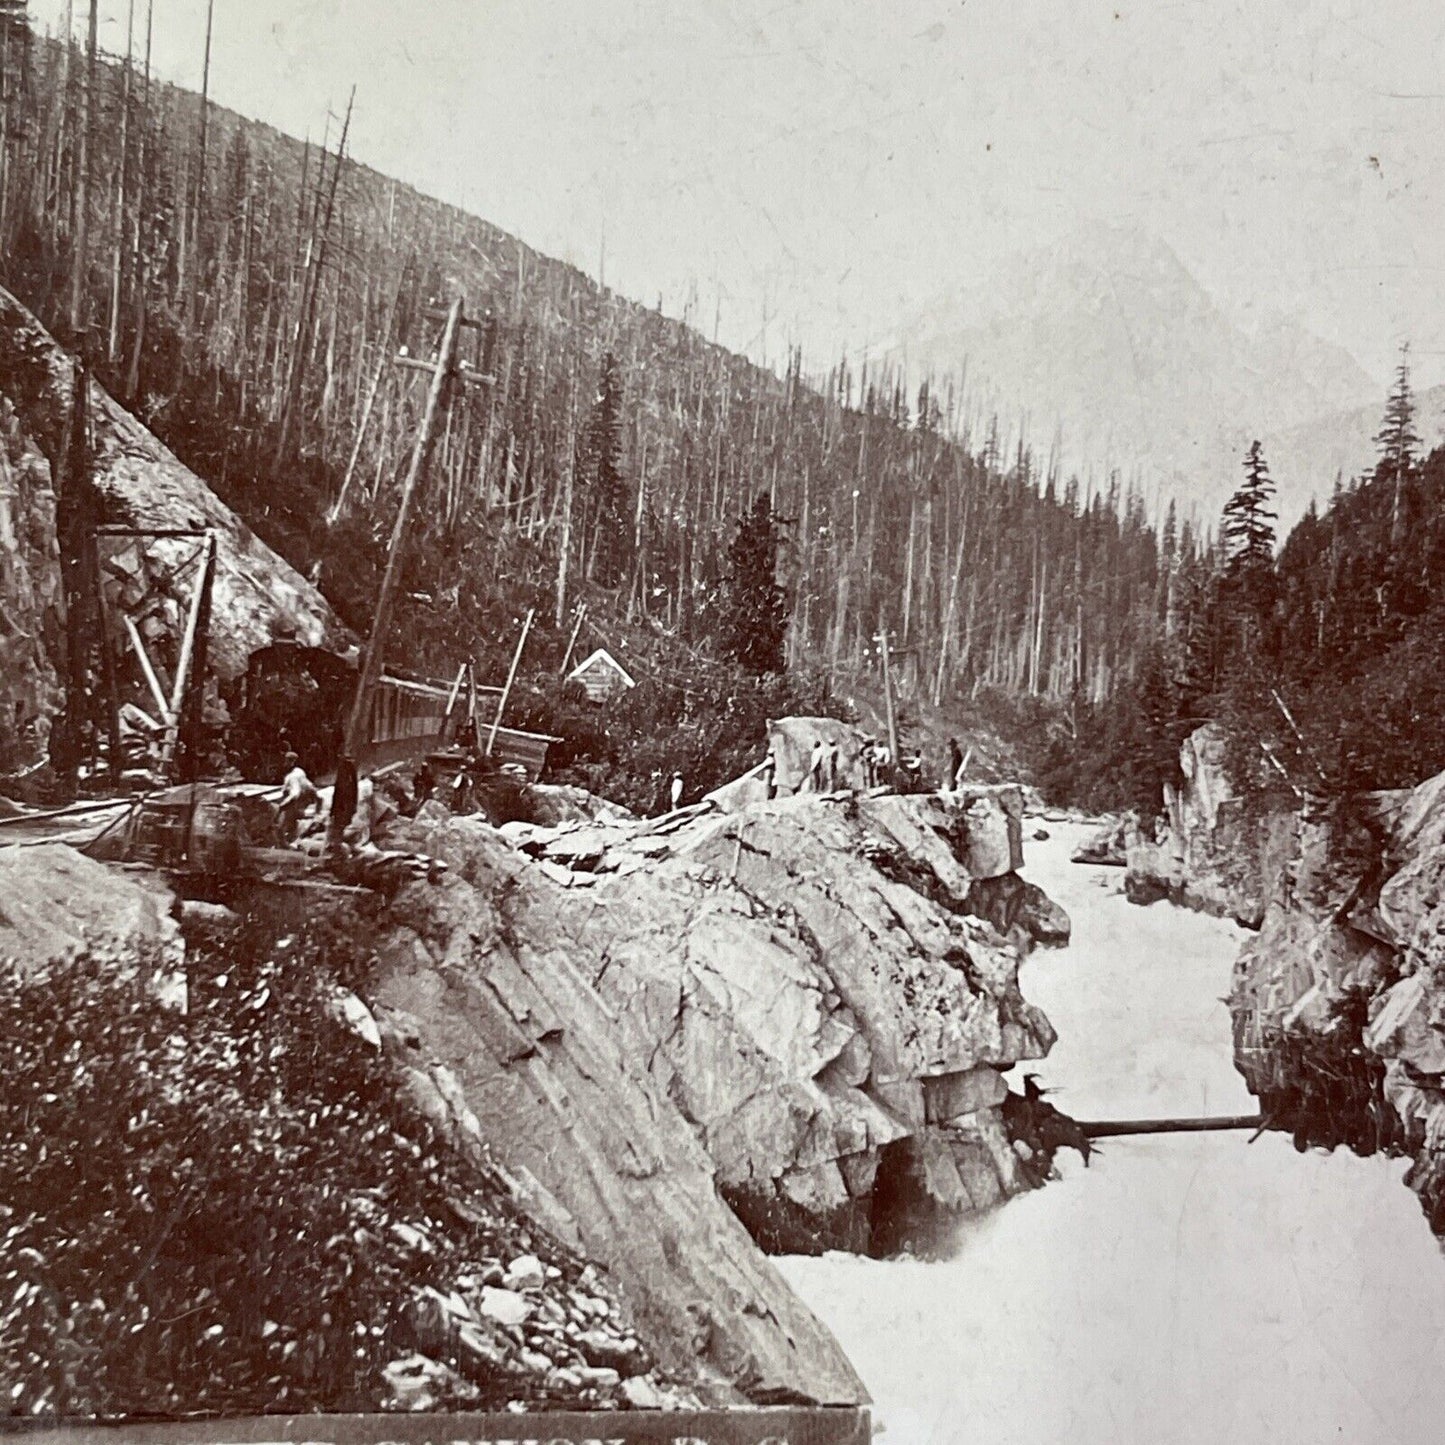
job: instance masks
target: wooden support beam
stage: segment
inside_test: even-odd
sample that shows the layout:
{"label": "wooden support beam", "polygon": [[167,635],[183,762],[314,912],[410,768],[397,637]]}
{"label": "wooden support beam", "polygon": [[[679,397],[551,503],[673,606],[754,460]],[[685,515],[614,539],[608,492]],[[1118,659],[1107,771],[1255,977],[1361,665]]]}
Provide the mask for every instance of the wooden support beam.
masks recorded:
{"label": "wooden support beam", "polygon": [[886,613],[881,607],[878,640],[881,649],[882,663],[882,674],[884,686],[889,747],[892,767],[897,768],[900,763],[895,709],[891,682],[890,661],[890,645],[886,623]]}
{"label": "wooden support beam", "polygon": [[466,661],[459,666],[456,677],[450,691],[441,731],[443,741],[447,740],[451,731],[451,726],[455,708],[459,698],[462,685],[470,670],[470,662]]}
{"label": "wooden support beam", "polygon": [[121,735],[119,694],[116,664],[114,631],[100,571],[98,543],[93,533],[89,541],[91,578],[95,598],[109,743],[109,771],[112,784],[120,784],[123,765]]}
{"label": "wooden support beam", "polygon": [[122,622],[145,679],[159,710],[163,725],[169,727],[174,721],[169,711],[168,699],[146,650],[139,632],[130,616],[122,613]]}
{"label": "wooden support beam", "polygon": [[113,525],[103,525],[95,528],[94,532],[97,537],[112,537],[158,539],[203,539],[207,534],[206,529],[181,528],[169,529],[157,529],[135,528]]}
{"label": "wooden support beam", "polygon": [[574,626],[571,633],[560,669],[560,675],[565,678],[573,651],[587,612],[587,603],[581,603]]}
{"label": "wooden support beam", "polygon": [[178,724],[190,677],[192,659],[195,651],[198,626],[209,585],[212,562],[216,548],[215,533],[208,532],[203,546],[201,563],[188,610],[187,620],[169,702],[167,731],[162,753],[162,768],[170,768],[178,739]]}
{"label": "wooden support beam", "polygon": [[505,708],[518,668],[536,609],[529,609],[526,617],[505,685],[498,703],[497,712],[491,728],[486,748],[486,756],[491,757]]}

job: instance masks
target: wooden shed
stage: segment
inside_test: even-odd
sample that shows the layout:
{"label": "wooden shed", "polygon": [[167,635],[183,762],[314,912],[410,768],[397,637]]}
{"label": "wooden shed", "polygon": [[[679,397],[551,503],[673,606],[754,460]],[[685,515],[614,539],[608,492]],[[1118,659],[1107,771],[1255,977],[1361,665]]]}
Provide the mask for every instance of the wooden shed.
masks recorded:
{"label": "wooden shed", "polygon": [[598,648],[568,674],[568,680],[580,683],[591,701],[598,703],[605,702],[621,691],[631,689],[636,686],[635,678],[604,648]]}

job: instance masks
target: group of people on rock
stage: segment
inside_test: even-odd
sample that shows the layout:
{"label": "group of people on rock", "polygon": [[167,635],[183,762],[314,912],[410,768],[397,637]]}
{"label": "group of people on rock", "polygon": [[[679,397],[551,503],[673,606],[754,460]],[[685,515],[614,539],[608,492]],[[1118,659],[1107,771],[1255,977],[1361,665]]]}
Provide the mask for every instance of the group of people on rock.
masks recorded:
{"label": "group of people on rock", "polygon": [[[913,752],[901,757],[895,766],[891,748],[869,736],[846,758],[844,744],[837,740],[815,739],[810,750],[806,772],[793,792],[827,793],[857,787],[867,790],[888,782],[908,793],[923,790],[923,760],[921,754]],[[972,748],[965,752],[954,738],[949,738],[946,772],[940,786],[945,790],[961,788],[972,756]],[[770,745],[757,774],[769,801],[779,796],[778,763],[774,748]]]}

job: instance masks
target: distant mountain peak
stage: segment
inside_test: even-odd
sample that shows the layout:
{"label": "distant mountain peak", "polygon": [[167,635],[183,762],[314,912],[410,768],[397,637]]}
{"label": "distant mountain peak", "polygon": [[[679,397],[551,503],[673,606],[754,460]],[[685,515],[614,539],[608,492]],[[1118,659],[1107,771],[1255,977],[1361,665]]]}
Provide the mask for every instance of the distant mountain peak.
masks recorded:
{"label": "distant mountain peak", "polygon": [[[1042,453],[1061,434],[1064,464],[1083,473],[1114,469],[1211,513],[1234,485],[1238,456],[1251,437],[1286,431],[1318,416],[1372,404],[1379,387],[1352,357],[1287,316],[1266,314],[1250,329],[1225,314],[1164,239],[1129,225],[1091,222],[1055,242],[1023,251],[1001,264],[986,282],[939,298],[906,328],[897,348],[915,375],[968,372],[969,403],[976,412],[1028,417],[1034,448]],[[1300,482],[1327,495],[1332,477]]]}

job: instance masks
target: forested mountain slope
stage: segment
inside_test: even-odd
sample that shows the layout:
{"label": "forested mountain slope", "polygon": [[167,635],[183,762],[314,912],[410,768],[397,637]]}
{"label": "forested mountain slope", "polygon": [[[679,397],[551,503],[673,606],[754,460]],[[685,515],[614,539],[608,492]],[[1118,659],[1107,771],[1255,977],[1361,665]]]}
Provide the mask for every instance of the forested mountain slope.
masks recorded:
{"label": "forested mountain slope", "polygon": [[[345,123],[333,120],[330,148],[300,142],[149,78],[141,40],[129,63],[34,38],[9,40],[0,183],[0,278],[60,334],[86,338],[98,376],[297,568],[311,571],[346,621],[364,630],[426,382],[389,360],[400,346],[428,355],[436,327],[422,314],[431,301],[460,292],[483,324],[472,361],[488,382],[457,396],[432,464],[395,644],[414,666],[450,671],[466,652],[499,673],[527,605],[540,614],[522,677],[556,671],[579,599],[606,640],[632,649],[644,677],[670,677],[683,698],[712,660],[729,667],[725,588],[736,526],[764,492],[779,524],[788,660],[795,673],[823,666],[834,689],[873,672],[880,619],[892,630],[904,689],[934,702],[985,685],[1042,697],[1106,699],[1131,675],[1164,601],[1158,544],[1140,503],[1111,488],[1086,500],[1060,477],[1041,478],[1029,455],[1000,456],[993,432],[968,435],[956,396],[905,397],[894,373],[836,365],[821,389],[805,384],[801,356],[780,377],[708,343],[697,331],[617,295],[486,223],[343,159]],[[324,519],[346,489],[334,527]]]}

